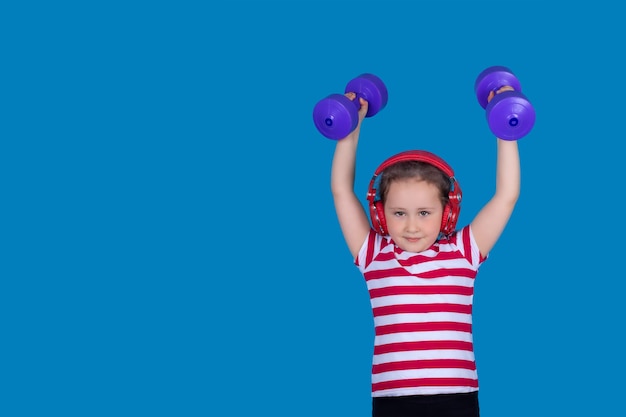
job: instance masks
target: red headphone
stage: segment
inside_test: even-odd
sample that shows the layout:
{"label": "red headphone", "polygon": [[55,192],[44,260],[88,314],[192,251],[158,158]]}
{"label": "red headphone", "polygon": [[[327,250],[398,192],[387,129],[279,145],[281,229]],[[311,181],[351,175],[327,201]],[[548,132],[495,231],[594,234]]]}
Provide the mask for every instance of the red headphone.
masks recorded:
{"label": "red headphone", "polygon": [[379,198],[377,200],[377,190],[375,187],[376,180],[380,173],[393,164],[404,161],[421,161],[432,165],[443,171],[449,178],[451,182],[451,188],[449,194],[449,201],[444,208],[442,221],[440,232],[445,235],[452,233],[455,229],[460,211],[460,205],[462,196],[462,192],[460,187],[454,176],[454,171],[445,161],[436,155],[427,151],[419,150],[410,150],[394,155],[383,162],[376,170],[370,182],[367,197],[369,202],[370,216],[374,228],[379,234],[388,235],[383,205]]}

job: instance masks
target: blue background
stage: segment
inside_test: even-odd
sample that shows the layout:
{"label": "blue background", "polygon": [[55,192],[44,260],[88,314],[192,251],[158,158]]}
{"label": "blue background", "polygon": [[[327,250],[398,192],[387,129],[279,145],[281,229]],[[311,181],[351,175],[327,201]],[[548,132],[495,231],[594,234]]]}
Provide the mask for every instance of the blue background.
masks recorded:
{"label": "blue background", "polygon": [[474,78],[489,65],[506,65],[515,72],[538,114],[534,130],[519,142],[522,164],[522,196],[509,224],[478,276],[475,300],[475,342],[483,416],[623,415],[623,313],[622,150],[624,137],[624,24],[616,3],[445,1],[330,2],[322,1],[231,2],[208,6],[202,2],[15,2],[1,6],[0,170],[2,199],[0,415],[7,416],[202,416],[345,417],[369,415],[373,325],[366,288],[341,237],[328,186],[334,143],[316,132],[311,115],[315,102],[332,93],[341,93],[347,81],[366,71],[381,76],[390,91],[388,107],[364,123],[358,155],[356,187],[364,197],[371,174],[384,158],[406,149],[427,149],[441,155],[454,167],[465,195],[459,224],[468,223],[494,191],[495,143],[473,91]]}

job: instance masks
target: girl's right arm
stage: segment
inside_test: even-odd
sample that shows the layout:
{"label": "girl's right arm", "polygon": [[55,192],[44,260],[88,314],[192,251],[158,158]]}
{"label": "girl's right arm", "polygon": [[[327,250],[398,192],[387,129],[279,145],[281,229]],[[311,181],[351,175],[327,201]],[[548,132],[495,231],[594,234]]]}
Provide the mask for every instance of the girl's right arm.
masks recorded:
{"label": "girl's right arm", "polygon": [[[367,101],[360,99],[359,121],[356,128],[346,137],[337,141],[331,169],[331,188],[338,220],[345,240],[352,256],[356,257],[370,230],[370,224],[366,213],[354,190],[356,154],[362,120],[367,112],[368,105]],[[353,100],[354,96],[347,95]]]}

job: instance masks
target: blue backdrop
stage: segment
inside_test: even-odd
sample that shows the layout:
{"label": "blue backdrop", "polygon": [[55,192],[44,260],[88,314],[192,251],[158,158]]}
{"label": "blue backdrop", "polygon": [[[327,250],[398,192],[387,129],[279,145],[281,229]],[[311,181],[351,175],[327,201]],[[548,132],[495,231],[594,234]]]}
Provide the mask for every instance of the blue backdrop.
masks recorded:
{"label": "blue backdrop", "polygon": [[328,185],[334,144],[316,131],[311,116],[314,103],[332,93],[341,93],[348,80],[366,71],[380,76],[389,88],[389,105],[364,124],[358,155],[356,186],[364,196],[372,171],[388,156],[406,149],[427,149],[443,156],[454,168],[465,194],[459,224],[468,223],[494,191],[495,143],[473,91],[474,78],[489,65],[505,65],[515,72],[538,114],[534,130],[519,142],[522,162],[522,194],[509,225],[478,275],[475,300],[475,343],[483,416],[622,415],[624,374],[623,307],[624,286],[621,190],[624,101],[623,19],[616,5],[599,1],[563,5],[546,1],[491,2],[433,1],[300,1],[229,2],[208,6],[203,2],[13,2],[1,6],[0,166],[2,198],[0,318],[2,333],[0,416],[186,416],[358,417],[370,414],[370,377],[373,325],[366,289],[340,234]]}

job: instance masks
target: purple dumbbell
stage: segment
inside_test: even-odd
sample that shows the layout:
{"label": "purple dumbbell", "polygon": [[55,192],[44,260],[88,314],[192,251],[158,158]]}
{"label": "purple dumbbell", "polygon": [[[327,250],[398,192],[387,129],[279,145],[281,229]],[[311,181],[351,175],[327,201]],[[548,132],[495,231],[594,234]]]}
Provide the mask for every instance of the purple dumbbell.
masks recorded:
{"label": "purple dumbbell", "polygon": [[[531,104],[522,92],[520,83],[509,68],[501,66],[492,66],[481,72],[475,82],[475,93],[480,105],[486,110],[486,115],[489,127],[496,137],[505,140],[517,140],[528,134],[534,126],[535,120],[535,111]],[[512,87],[515,91],[505,91],[496,95],[488,102],[488,97],[491,92],[495,92],[506,85]]]}
{"label": "purple dumbbell", "polygon": [[332,94],[321,100],[315,106],[313,112],[313,118],[315,125],[321,134],[330,139],[337,140],[344,138],[355,129],[358,123],[358,112],[360,108],[359,97],[368,101],[368,111],[365,117],[372,117],[386,106],[388,99],[388,91],[381,79],[372,74],[364,73],[348,82],[345,88],[345,93],[352,92],[356,94],[356,98],[352,101],[342,94]]}

